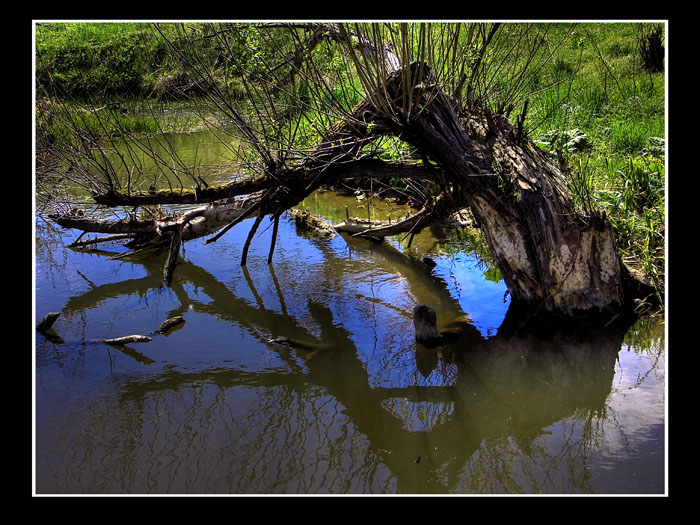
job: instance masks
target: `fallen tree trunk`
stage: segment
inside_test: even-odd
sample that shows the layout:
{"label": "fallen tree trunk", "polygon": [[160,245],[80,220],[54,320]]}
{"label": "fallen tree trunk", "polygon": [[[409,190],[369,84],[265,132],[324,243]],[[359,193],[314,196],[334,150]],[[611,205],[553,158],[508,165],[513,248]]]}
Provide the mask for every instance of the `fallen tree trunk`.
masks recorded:
{"label": "fallen tree trunk", "polygon": [[[252,235],[266,214],[276,219],[320,186],[348,176],[379,176],[418,177],[432,182],[442,190],[439,206],[429,206],[403,221],[390,225],[338,225],[337,229],[377,237],[413,232],[468,206],[482,228],[491,253],[504,278],[513,301],[528,305],[532,309],[571,315],[616,310],[630,304],[630,278],[619,258],[612,226],[603,214],[580,214],[571,199],[562,173],[533,142],[522,136],[520,128],[487,108],[463,117],[458,116],[449,99],[442,93],[427,64],[415,63],[394,71],[386,78],[385,97],[380,108],[370,100],[360,103],[351,114],[327,131],[316,150],[299,167],[269,166],[267,176],[193,192],[154,192],[134,194],[111,192],[94,197],[102,205],[134,206],[164,202],[215,202],[163,220],[97,221],[73,214],[53,218],[59,225],[93,232],[134,235],[130,246],[135,250],[170,247],[170,256],[164,272],[164,283],[169,284],[181,243],[219,231],[212,242],[246,217],[257,217],[244,248],[243,265]],[[379,135],[395,134],[416,148],[431,164],[422,166],[389,164],[372,159],[358,160],[362,146]],[[240,199],[231,199],[232,195],[255,191]]]}
{"label": "fallen tree trunk", "polygon": [[472,211],[482,227],[491,251],[514,299],[532,304],[550,311],[558,311],[571,315],[578,311],[617,309],[625,303],[623,284],[624,275],[611,223],[601,214],[584,215],[578,212],[566,188],[566,182],[560,171],[532,142],[522,139],[518,142],[513,125],[497,114],[481,123],[486,129],[484,135],[470,134],[488,147],[499,174],[492,179],[470,179],[465,195]]}

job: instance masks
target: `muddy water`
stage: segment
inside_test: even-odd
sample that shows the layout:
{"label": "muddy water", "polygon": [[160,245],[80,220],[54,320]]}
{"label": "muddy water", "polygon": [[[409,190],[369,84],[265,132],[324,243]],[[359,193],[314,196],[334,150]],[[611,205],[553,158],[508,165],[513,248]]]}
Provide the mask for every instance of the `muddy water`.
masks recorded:
{"label": "muddy water", "polygon": [[[627,332],[529,334],[510,328],[505,287],[479,259],[464,250],[443,231],[424,231],[412,241],[396,237],[383,244],[342,236],[326,242],[300,231],[291,220],[282,220],[273,265],[266,265],[271,231],[266,220],[251,247],[246,269],[238,264],[251,221],[243,222],[214,244],[188,243],[170,289],[161,286],[164,257],[113,260],[108,257],[123,250],[118,244],[79,250],[64,247],[77,236],[36,220],[35,293],[37,321],[50,311],[62,313],[54,327],[62,342],[35,333],[35,486],[37,494],[656,494],[665,492],[665,334],[661,320],[639,322]],[[446,347],[430,350],[414,342],[411,310],[420,301],[436,307],[440,326],[466,316],[460,338]],[[321,191],[308,198],[303,205],[335,222],[343,218],[346,205],[352,215],[398,213],[379,199],[369,202]],[[153,332],[163,320],[178,315],[186,320],[165,335],[151,334],[152,342],[115,347],[100,343],[98,339]],[[276,342],[277,337],[293,339],[297,346]],[[433,268],[421,261],[428,254],[437,264]]]}

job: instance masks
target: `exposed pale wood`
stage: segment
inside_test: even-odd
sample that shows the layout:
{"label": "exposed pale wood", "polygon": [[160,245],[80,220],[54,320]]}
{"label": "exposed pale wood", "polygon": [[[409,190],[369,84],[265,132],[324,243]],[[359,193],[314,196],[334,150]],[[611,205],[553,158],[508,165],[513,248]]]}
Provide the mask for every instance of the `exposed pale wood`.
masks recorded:
{"label": "exposed pale wood", "polygon": [[100,342],[111,345],[115,345],[119,346],[124,345],[130,343],[139,342],[144,343],[152,341],[152,337],[141,335],[130,335],[128,336],[108,339],[104,339],[100,340]]}

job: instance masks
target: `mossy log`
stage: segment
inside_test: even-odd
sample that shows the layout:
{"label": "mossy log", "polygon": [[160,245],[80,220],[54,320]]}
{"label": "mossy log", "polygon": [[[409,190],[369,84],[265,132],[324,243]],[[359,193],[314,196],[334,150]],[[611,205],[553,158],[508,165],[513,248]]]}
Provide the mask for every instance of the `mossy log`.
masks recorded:
{"label": "mossy log", "polygon": [[306,210],[290,209],[290,215],[294,220],[296,225],[306,231],[310,231],[319,236],[328,239],[332,239],[337,235],[335,228],[320,217]]}

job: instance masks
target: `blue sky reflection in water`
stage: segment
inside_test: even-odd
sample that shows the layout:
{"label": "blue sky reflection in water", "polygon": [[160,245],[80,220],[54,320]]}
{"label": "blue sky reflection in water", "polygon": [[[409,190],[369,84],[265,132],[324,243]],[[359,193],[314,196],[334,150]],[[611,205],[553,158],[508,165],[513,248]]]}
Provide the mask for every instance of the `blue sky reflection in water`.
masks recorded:
{"label": "blue sky reflection in water", "polygon": [[458,300],[460,305],[465,312],[469,312],[473,323],[477,327],[484,337],[495,335],[505,316],[510,304],[510,299],[507,293],[507,288],[502,280],[497,281],[491,280],[485,275],[488,271],[475,255],[464,253],[457,254],[436,258],[437,265],[434,271],[446,282],[451,294]]}
{"label": "blue sky reflection in water", "polygon": [[[36,491],[40,494],[363,494],[664,493],[665,358],[663,328],[658,319],[633,327],[624,339],[540,340],[521,337],[502,342],[498,337],[509,303],[504,300],[505,285],[485,279],[483,267],[470,255],[452,251],[446,256],[428,231],[408,250],[396,241],[383,244],[341,237],[326,242],[298,231],[292,222],[283,220],[273,266],[266,265],[271,230],[265,221],[253,242],[246,269],[239,266],[241,248],[251,222],[247,220],[214,244],[187,243],[171,288],[161,288],[163,259],[109,260],[110,245],[87,251],[64,248],[76,236],[37,222],[36,274],[36,318],[50,311],[62,312],[54,327],[65,343],[57,344],[36,333]],[[472,321],[458,345],[433,351],[416,346],[410,313],[417,301],[435,306],[441,325],[465,313]],[[154,334],[152,342],[119,348],[95,342],[101,338],[149,332],[172,315],[182,315],[186,322],[164,336]],[[315,196],[342,210],[348,201],[327,195]],[[433,256],[438,265],[431,269],[420,262],[423,255]],[[279,337],[294,339],[296,347],[274,341]]]}

